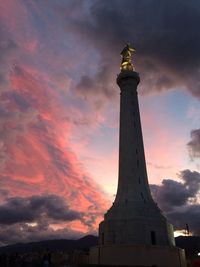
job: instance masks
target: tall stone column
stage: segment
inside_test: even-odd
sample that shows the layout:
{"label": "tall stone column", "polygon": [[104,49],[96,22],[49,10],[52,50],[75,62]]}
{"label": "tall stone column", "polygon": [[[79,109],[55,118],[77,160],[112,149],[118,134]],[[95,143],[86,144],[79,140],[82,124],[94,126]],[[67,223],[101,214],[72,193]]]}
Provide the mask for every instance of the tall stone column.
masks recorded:
{"label": "tall stone column", "polygon": [[121,91],[120,102],[120,127],[119,150],[119,171],[117,195],[112,207],[107,212],[104,217],[104,221],[100,224],[99,231],[99,239],[100,245],[123,244],[132,244],[161,245],[168,246],[174,245],[173,229],[152,199],[148,183],[141,126],[138,101],[137,92],[137,86],[140,80],[138,73],[132,70],[122,70],[117,79],[117,83],[119,86]]}
{"label": "tall stone column", "polygon": [[117,83],[119,86],[121,91],[120,104],[120,127],[119,150],[119,168],[118,189],[116,198],[115,202],[140,201],[138,200],[147,201],[152,201],[152,200],[148,184],[144,150],[140,118],[138,102],[137,91],[137,86],[140,80],[138,73],[134,71],[122,71],[117,78]]}
{"label": "tall stone column", "polygon": [[116,197],[112,206],[104,216],[104,220],[99,224],[99,245],[90,249],[89,263],[94,264],[112,266],[149,266],[172,267],[186,267],[184,250],[177,248],[174,243],[173,228],[167,221],[151,196],[147,175],[141,126],[138,101],[137,93],[137,89],[140,79],[138,73],[135,72],[131,61],[131,53],[135,50],[128,45],[123,50],[121,54],[122,56],[121,71],[117,78],[117,83],[120,88],[120,126],[119,149],[119,164],[118,187]]}

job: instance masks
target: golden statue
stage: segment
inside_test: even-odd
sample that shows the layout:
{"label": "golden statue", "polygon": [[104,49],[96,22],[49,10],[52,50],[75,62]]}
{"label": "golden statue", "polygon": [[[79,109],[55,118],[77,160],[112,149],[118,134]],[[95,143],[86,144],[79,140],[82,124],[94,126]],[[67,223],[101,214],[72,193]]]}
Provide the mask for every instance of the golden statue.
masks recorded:
{"label": "golden statue", "polygon": [[121,54],[122,58],[121,67],[120,66],[121,71],[127,70],[131,71],[135,70],[134,69],[131,59],[132,53],[136,50],[129,45],[131,44],[126,44],[125,48],[122,50]]}

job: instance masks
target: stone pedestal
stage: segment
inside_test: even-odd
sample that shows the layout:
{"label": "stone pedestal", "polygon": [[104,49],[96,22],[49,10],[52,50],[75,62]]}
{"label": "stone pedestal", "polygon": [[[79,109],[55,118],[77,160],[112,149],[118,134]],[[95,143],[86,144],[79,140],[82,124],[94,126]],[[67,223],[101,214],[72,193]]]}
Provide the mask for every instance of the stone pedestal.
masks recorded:
{"label": "stone pedestal", "polygon": [[115,246],[109,246],[95,247],[90,250],[89,264],[107,266],[122,266],[149,267],[153,266],[162,267],[186,267],[184,250],[176,247],[151,246],[145,245],[136,245],[132,246],[122,245]]}

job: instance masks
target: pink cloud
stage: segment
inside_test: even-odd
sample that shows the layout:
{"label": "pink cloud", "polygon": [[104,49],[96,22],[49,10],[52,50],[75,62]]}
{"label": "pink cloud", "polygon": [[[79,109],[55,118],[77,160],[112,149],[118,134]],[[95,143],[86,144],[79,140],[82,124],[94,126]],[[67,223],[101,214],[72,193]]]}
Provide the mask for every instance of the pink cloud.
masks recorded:
{"label": "pink cloud", "polygon": [[[1,121],[1,125],[5,158],[5,161],[2,167],[2,172],[1,187],[10,191],[10,196],[22,196],[27,197],[31,195],[52,193],[63,196],[66,200],[71,208],[86,214],[84,218],[85,223],[79,222],[70,223],[72,229],[82,229],[84,233],[89,230],[96,229],[97,225],[109,203],[106,195],[100,188],[89,176],[82,165],[78,160],[68,140],[71,135],[71,122],[65,119],[69,111],[67,107],[60,105],[60,92],[48,87],[48,82],[46,82],[46,77],[38,76],[36,70],[18,66],[13,69],[11,76],[11,80],[12,90],[6,92],[1,95],[4,105],[2,115],[6,118]],[[87,221],[91,223],[86,227]],[[7,135],[3,134],[6,129]],[[5,112],[9,110],[8,114]]]}

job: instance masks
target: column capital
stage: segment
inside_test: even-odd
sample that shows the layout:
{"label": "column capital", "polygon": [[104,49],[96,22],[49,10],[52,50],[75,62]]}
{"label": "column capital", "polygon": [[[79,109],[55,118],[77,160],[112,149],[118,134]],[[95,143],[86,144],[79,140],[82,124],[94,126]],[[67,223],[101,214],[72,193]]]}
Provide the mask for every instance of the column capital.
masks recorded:
{"label": "column capital", "polygon": [[120,74],[118,74],[116,81],[120,88],[124,86],[122,85],[126,85],[126,84],[131,82],[131,81],[137,86],[139,84],[140,80],[139,74],[138,73],[134,71],[130,71],[126,70],[127,71],[121,71]]}

